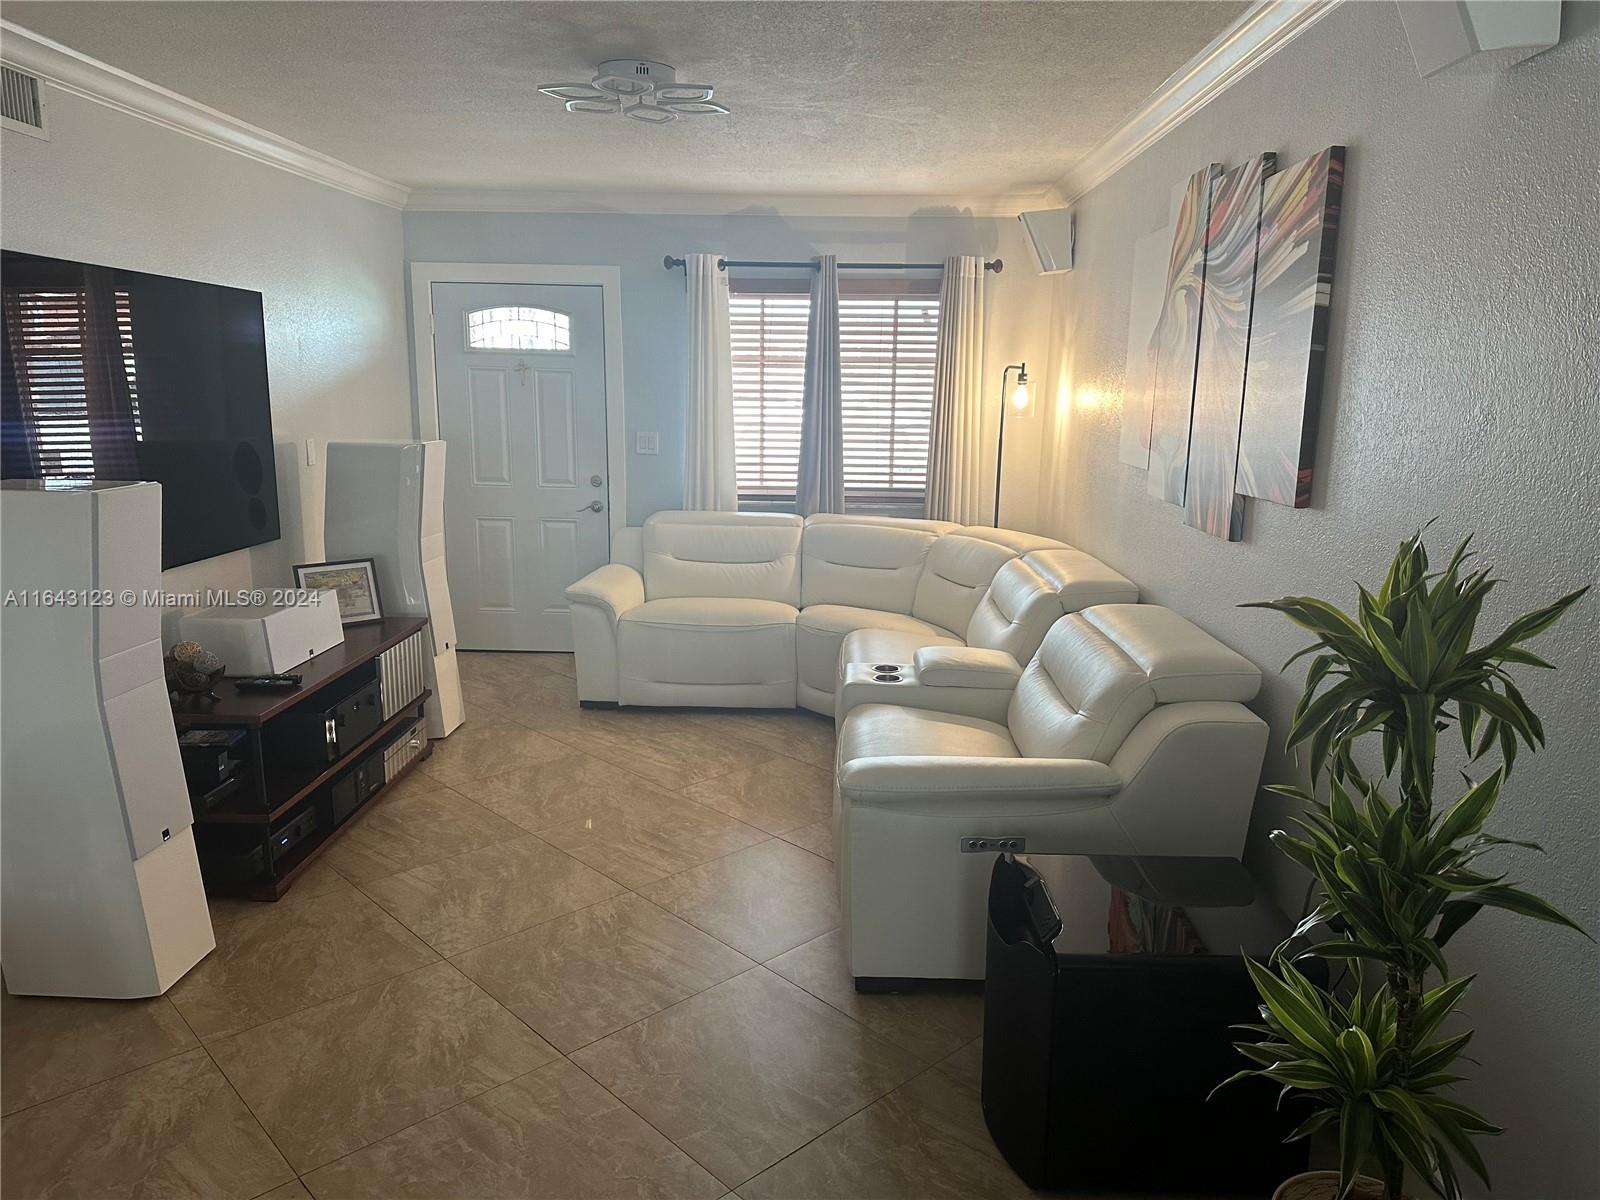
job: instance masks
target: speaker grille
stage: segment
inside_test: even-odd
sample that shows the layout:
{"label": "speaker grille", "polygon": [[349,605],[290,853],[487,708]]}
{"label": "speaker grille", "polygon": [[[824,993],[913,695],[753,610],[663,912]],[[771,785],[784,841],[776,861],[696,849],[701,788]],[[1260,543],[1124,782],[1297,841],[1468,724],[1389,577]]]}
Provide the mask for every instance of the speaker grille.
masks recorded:
{"label": "speaker grille", "polygon": [[382,714],[386,721],[413,701],[425,689],[424,659],[424,630],[418,632],[385,652],[379,658],[378,671],[381,686]]}

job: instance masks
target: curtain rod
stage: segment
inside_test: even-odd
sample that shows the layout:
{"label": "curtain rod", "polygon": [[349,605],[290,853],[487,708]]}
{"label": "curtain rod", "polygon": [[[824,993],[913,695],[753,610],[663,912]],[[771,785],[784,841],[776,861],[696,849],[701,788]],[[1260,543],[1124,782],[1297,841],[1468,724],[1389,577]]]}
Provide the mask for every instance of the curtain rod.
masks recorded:
{"label": "curtain rod", "polygon": [[[817,270],[819,263],[815,260],[788,261],[718,259],[718,269],[755,267]],[[836,267],[843,269],[888,270],[941,270],[944,263],[839,262]],[[669,270],[686,266],[685,258],[668,255],[663,258],[663,267]],[[1003,259],[998,259],[984,261],[984,269],[998,274],[1003,271]]]}

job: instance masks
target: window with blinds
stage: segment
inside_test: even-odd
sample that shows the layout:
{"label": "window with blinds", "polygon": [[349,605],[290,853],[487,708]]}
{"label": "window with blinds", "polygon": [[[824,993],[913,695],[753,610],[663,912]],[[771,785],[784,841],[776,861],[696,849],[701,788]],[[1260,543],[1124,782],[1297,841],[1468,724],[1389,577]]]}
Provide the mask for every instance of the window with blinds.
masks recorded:
{"label": "window with blinds", "polygon": [[[10,348],[21,394],[25,398],[40,474],[46,477],[91,478],[96,476],[90,374],[99,368],[96,339],[92,331],[89,294],[81,290],[63,291],[7,291],[6,298]],[[125,290],[113,293],[118,342],[110,369],[120,371],[124,378],[134,440],[144,439],[139,407],[131,298]]]}
{"label": "window with blinds", "polygon": [[796,496],[809,304],[808,295],[759,292],[735,292],[730,295],[730,323],[734,403],[736,476],[741,505],[792,503]]}
{"label": "window with blinds", "polygon": [[840,297],[840,344],[844,475],[847,505],[922,505],[925,498],[939,305],[937,295],[868,295]]}
{"label": "window with blinds", "polygon": [[[863,291],[840,296],[840,340],[844,468],[847,508],[920,509],[925,497],[939,303],[936,295]],[[743,507],[786,506],[794,502],[797,484],[809,297],[804,293],[756,290],[747,285],[730,296],[738,489]]]}

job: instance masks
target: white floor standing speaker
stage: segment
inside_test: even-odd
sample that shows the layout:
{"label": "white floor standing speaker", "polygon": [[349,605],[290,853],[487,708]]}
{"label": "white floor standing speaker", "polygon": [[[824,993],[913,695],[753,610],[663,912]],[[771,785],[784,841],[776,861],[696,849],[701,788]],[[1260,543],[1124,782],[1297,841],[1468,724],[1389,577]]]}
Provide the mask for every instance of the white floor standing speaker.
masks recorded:
{"label": "white floor standing speaker", "polygon": [[424,663],[428,686],[433,693],[425,708],[429,738],[444,738],[462,723],[464,712],[455,654],[455,629],[446,573],[443,504],[446,443],[437,441],[331,441],[326,446],[325,553],[330,561],[352,558],[373,558],[383,614],[427,616],[432,653]]}
{"label": "white floor standing speaker", "polygon": [[7,989],[13,994],[127,998],[162,994],[215,946],[195,850],[191,811],[163,674],[160,634],[161,488],[155,483],[46,484],[8,479],[0,489],[0,702],[0,889],[3,893],[3,942],[0,947]]}

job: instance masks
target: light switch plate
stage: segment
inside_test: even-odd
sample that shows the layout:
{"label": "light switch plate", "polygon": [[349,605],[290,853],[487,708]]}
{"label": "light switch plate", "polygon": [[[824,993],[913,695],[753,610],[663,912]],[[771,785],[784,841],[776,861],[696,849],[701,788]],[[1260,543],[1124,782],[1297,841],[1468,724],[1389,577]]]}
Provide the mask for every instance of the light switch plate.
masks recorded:
{"label": "light switch plate", "polygon": [[659,455],[659,432],[636,432],[636,453],[642,455]]}
{"label": "light switch plate", "polygon": [[314,438],[307,438],[305,441],[305,460],[307,466],[313,466],[317,465],[317,458],[316,443]]}

